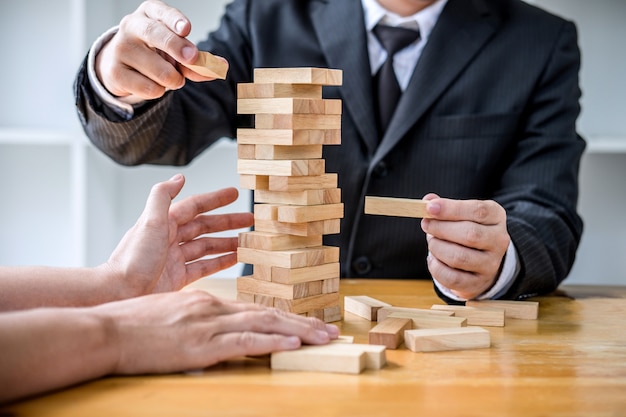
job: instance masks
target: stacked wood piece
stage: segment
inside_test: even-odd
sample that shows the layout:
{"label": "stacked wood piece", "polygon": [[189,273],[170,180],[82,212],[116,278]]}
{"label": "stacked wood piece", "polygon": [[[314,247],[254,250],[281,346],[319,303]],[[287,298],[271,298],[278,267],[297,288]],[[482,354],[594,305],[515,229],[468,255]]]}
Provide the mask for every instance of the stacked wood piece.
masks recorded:
{"label": "stacked wood piece", "polygon": [[238,170],[241,188],[254,190],[254,206],[255,230],[239,234],[238,261],[253,265],[254,275],[239,277],[237,281],[238,299],[274,307],[299,314],[317,317],[327,322],[341,320],[341,311],[339,293],[339,247],[323,246],[322,235],[339,233],[344,210],[336,174],[326,173],[322,150],[323,145],[339,145],[341,141],[341,100],[322,99],[322,86],[339,86],[342,82],[342,71],[314,68],[283,68],[279,69],[255,69],[253,83],[238,84],[237,114],[254,114],[255,128],[237,130]]}

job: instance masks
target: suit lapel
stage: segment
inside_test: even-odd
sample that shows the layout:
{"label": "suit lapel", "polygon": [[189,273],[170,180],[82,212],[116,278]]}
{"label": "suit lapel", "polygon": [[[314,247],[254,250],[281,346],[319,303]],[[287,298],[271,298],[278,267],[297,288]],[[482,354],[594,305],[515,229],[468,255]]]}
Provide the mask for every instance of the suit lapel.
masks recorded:
{"label": "suit lapel", "polygon": [[373,155],[377,145],[377,129],[375,123],[371,76],[362,6],[360,0],[321,0],[313,3],[312,15],[316,33],[330,68],[339,68],[343,70],[343,84],[341,88],[343,101],[346,109],[350,114],[371,155]]}
{"label": "suit lapel", "polygon": [[498,24],[481,0],[449,0],[431,34],[406,91],[402,96],[390,125],[372,161],[374,165],[383,158],[425,113],[468,64],[495,32]]}

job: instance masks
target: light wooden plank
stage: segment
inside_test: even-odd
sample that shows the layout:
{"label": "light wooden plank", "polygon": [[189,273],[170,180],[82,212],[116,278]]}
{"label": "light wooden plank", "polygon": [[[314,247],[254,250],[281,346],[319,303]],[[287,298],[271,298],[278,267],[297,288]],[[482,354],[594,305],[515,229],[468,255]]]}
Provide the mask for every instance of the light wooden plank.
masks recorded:
{"label": "light wooden plank", "polygon": [[290,160],[313,159],[321,159],[323,155],[323,145],[268,145],[259,144],[255,145],[238,145],[241,146],[254,146],[254,155],[253,159],[270,160]]}
{"label": "light wooden plank", "polygon": [[272,251],[239,247],[237,251],[238,261],[243,263],[268,265],[285,268],[298,268],[319,265],[336,262],[339,262],[339,248],[330,246],[321,246],[317,247],[305,248],[280,251]]}
{"label": "light wooden plank", "polygon": [[269,185],[269,176],[265,175],[255,175],[242,174],[240,177],[240,188],[252,190],[267,190]]}
{"label": "light wooden plank", "polygon": [[371,321],[377,321],[377,313],[379,309],[386,306],[391,306],[389,304],[369,296],[361,295],[354,296],[344,296],[344,310],[351,313]]}
{"label": "light wooden plank", "polygon": [[369,331],[368,335],[370,344],[379,345],[383,345],[390,349],[397,349],[404,341],[404,331],[412,329],[413,323],[410,318],[400,318],[388,317],[385,321],[380,322]]}
{"label": "light wooden plank", "polygon": [[434,315],[439,316],[445,316],[449,317],[455,315],[455,313],[451,311],[443,311],[428,309],[414,308],[391,306],[384,306],[377,311],[377,320],[382,321],[386,319],[389,315],[397,312],[402,313],[407,313],[415,315],[423,315],[430,316]]}
{"label": "light wooden plank", "polygon": [[[293,114],[257,114],[255,117],[255,129],[275,129],[284,130],[288,129],[299,130],[331,130],[340,131],[341,127],[341,115]],[[295,143],[298,144],[306,144],[304,143]]]}
{"label": "light wooden plank", "polygon": [[[258,115],[256,118],[256,128],[243,128],[237,129],[237,144],[243,144],[266,145],[291,146],[320,145],[337,145],[341,144],[341,133],[340,126],[329,129],[325,129],[314,123],[308,123],[313,128],[279,128],[272,124],[266,128],[262,128],[264,119],[268,124],[274,120],[273,116],[267,115]],[[323,121],[328,122],[325,118]]]}
{"label": "light wooden plank", "polygon": [[286,205],[313,206],[328,204],[337,204],[341,203],[341,190],[337,188],[333,189],[306,190],[302,191],[280,191],[258,190],[254,194],[254,203],[266,203]]}
{"label": "light wooden plank", "polygon": [[306,67],[298,68],[254,68],[253,78],[255,83],[271,83],[294,84],[309,84],[329,86],[338,86],[342,85],[342,70],[336,69]]}
{"label": "light wooden plank", "polygon": [[303,191],[313,189],[324,189],[337,188],[338,182],[338,177],[336,173],[328,173],[317,176],[300,176],[296,177],[282,176],[269,176],[268,185],[268,189],[272,191]]}
{"label": "light wooden plank", "polygon": [[198,51],[198,57],[194,64],[181,64],[195,72],[201,75],[218,79],[225,79],[229,68],[228,62],[221,58],[217,57],[206,51]]}
{"label": "light wooden plank", "polygon": [[313,281],[319,281],[322,285],[321,292],[325,293],[338,292],[336,291],[329,291],[329,286],[324,287],[323,282],[324,281],[337,278],[340,276],[340,266],[339,262],[330,262],[325,264],[296,268],[285,268],[277,266],[271,266],[271,280],[274,282],[286,284],[292,284]]}
{"label": "light wooden plank", "polygon": [[430,315],[414,314],[403,312],[396,312],[387,316],[385,321],[391,318],[410,318],[413,322],[413,327],[421,329],[428,328],[437,328],[460,327],[467,327],[467,319],[462,317]]}
{"label": "light wooden plank", "polygon": [[503,327],[505,324],[505,310],[501,308],[477,307],[473,307],[453,305],[442,305],[436,304],[431,306],[431,309],[436,310],[450,311],[454,312],[456,317],[466,317],[468,326],[484,326]]}
{"label": "light wooden plank", "polygon": [[306,84],[280,83],[239,83],[237,86],[237,98],[313,98],[322,99],[322,85]]}
{"label": "light wooden plank", "polygon": [[292,312],[297,314],[336,306],[340,304],[340,298],[338,293],[330,293],[328,294],[322,294],[303,298],[295,299],[280,298],[276,297],[274,299],[274,306],[282,310]]}
{"label": "light wooden plank", "polygon": [[428,218],[432,217],[426,210],[427,201],[423,200],[399,198],[381,197],[366,196],[364,212],[367,214],[404,217],[421,218]]}
{"label": "light wooden plank", "polygon": [[330,204],[307,206],[282,206],[278,207],[277,218],[278,222],[295,223],[302,223],[342,218],[344,213],[344,207],[343,202],[339,204]]}
{"label": "light wooden plank", "polygon": [[479,301],[473,300],[468,300],[465,306],[478,308],[485,307],[490,307],[503,308],[505,311],[505,318],[510,318],[532,320],[536,320],[538,317],[538,313],[539,303],[535,301],[524,301],[502,300],[483,300]]}
{"label": "light wooden plank", "polygon": [[296,176],[319,175],[323,174],[325,170],[325,159],[295,160],[253,160],[239,159],[237,162],[237,172],[240,174],[259,175]]}
{"label": "light wooden plank", "polygon": [[278,251],[318,246],[322,246],[323,235],[311,236],[297,236],[293,235],[264,232],[255,230],[256,231],[241,232],[238,236],[238,246],[247,248],[274,251]]}
{"label": "light wooden plank", "polygon": [[257,219],[255,214],[255,230],[277,233],[285,233],[299,236],[324,235],[340,233],[340,219],[336,219],[298,223],[286,223],[273,220]]}
{"label": "light wooden plank", "polygon": [[462,328],[434,329],[417,329],[405,331],[405,346],[410,350],[416,352],[427,352],[457,350],[485,348],[490,348],[490,335],[489,331],[479,327],[466,327]]}
{"label": "light wooden plank", "polygon": [[239,98],[237,101],[237,113],[240,114],[332,114],[341,114],[341,105],[338,106],[336,102],[340,103],[340,100],[313,99],[307,98]]}

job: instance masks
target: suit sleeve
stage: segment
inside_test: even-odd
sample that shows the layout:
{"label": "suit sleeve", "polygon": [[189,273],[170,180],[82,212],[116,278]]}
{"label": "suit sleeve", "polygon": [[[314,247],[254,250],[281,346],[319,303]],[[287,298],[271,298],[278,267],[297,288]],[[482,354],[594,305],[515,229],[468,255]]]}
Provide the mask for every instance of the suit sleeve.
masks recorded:
{"label": "suit sleeve", "polygon": [[584,225],[577,212],[579,162],[586,144],[576,131],[576,120],[580,111],[579,101],[580,95],[579,81],[580,57],[575,26],[570,22],[564,22],[552,50],[548,61],[526,109],[523,135],[517,146],[514,159],[503,175],[500,192],[494,197],[507,211],[507,224],[509,233],[518,252],[520,261],[520,274],[503,298],[522,299],[554,291],[571,270]]}
{"label": "suit sleeve", "polygon": [[251,79],[250,49],[245,24],[247,4],[243,1],[236,1],[227,7],[219,29],[198,45],[199,49],[208,51],[224,57],[229,61],[230,67],[227,79],[201,83],[196,83],[188,80],[182,89],[168,92],[160,99],[148,102],[137,108],[132,119],[124,120],[98,98],[89,85],[85,60],[77,75],[74,88],[77,111],[85,133],[96,147],[115,161],[123,165],[157,164],[185,166],[212,144],[224,137],[234,137],[237,125],[236,106],[236,83]]}

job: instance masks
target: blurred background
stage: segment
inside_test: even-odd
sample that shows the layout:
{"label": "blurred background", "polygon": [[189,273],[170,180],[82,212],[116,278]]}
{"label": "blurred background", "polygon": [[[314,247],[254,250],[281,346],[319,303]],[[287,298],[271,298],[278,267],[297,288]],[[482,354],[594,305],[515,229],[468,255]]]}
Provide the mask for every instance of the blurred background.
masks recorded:
{"label": "blurred background", "polygon": [[[72,86],[77,69],[94,40],[104,31],[117,24],[124,15],[133,11],[142,2],[125,0],[0,0],[0,7],[0,157],[0,265],[19,265],[94,266],[105,261],[123,234],[140,215],[151,186],[181,171],[188,179],[182,196],[238,185],[236,143],[225,138],[187,167],[120,167],[93,148],[83,133],[75,113]],[[582,161],[579,210],[585,222],[585,230],[574,268],[566,284],[626,284],[626,222],[623,215],[626,202],[626,48],[626,0],[528,0],[577,23],[583,60],[581,76],[583,112],[577,128],[589,143]],[[196,43],[217,26],[227,0],[170,0],[169,4],[179,9],[191,19],[193,27],[190,39]],[[240,190],[240,199],[224,211],[249,211],[248,190]],[[241,264],[217,274],[222,277],[236,277],[240,274]]]}

